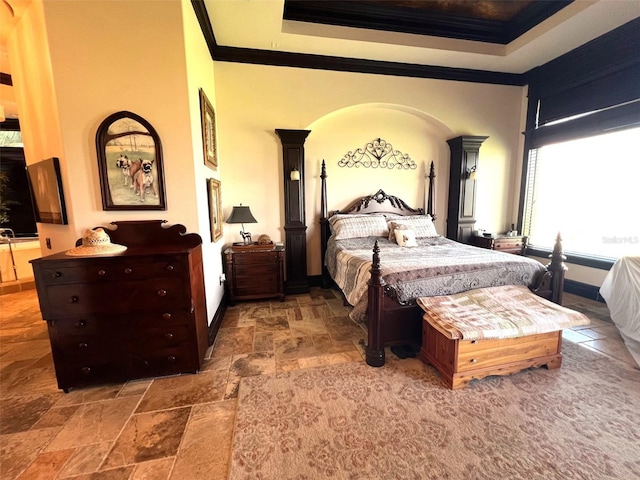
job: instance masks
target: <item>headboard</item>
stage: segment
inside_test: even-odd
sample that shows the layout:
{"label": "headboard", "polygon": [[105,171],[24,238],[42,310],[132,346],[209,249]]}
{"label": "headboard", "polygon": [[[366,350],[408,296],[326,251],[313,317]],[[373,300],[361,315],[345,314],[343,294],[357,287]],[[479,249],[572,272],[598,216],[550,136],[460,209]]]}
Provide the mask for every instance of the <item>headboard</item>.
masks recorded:
{"label": "headboard", "polygon": [[[382,189],[371,195],[356,199],[343,209],[328,213],[326,187],[326,165],[323,159],[321,169],[321,216],[320,220],[321,236],[322,288],[329,288],[330,284],[329,275],[325,265],[325,254],[330,233],[329,218],[335,214],[350,214],[391,213],[404,216],[425,214],[425,210],[421,208],[413,208],[409,206],[401,199],[395,196],[386,194]],[[436,217],[433,207],[434,203],[433,198],[435,173],[434,172],[434,163],[431,161],[429,177],[427,207],[427,212],[435,221]]]}

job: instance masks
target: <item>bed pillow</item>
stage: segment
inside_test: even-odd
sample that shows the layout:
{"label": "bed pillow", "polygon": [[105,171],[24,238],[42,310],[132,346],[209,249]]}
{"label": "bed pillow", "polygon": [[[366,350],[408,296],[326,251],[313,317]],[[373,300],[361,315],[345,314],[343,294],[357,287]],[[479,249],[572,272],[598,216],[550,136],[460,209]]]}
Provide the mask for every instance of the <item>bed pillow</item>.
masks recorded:
{"label": "bed pillow", "polygon": [[395,229],[400,226],[405,226],[414,230],[416,238],[435,237],[439,236],[432,219],[430,215],[418,215],[414,216],[408,216],[401,219],[393,219],[388,221],[389,231],[389,240],[394,241],[395,239]]}
{"label": "bed pillow", "polygon": [[414,247],[418,246],[416,241],[415,232],[414,230],[407,228],[396,228],[394,231],[396,243],[400,246],[405,247]]}
{"label": "bed pillow", "polygon": [[334,235],[335,239],[343,239],[374,236],[388,236],[388,226],[385,217],[381,215],[333,215],[329,221],[332,234]]}

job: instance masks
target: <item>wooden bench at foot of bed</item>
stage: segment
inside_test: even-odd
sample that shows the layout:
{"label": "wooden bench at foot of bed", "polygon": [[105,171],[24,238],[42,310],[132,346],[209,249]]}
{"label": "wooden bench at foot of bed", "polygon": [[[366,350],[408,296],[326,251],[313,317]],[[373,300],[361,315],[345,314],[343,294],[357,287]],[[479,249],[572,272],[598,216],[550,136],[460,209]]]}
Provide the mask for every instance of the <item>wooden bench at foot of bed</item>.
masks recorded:
{"label": "wooden bench at foot of bed", "polygon": [[532,367],[546,366],[551,369],[561,367],[562,329],[589,323],[589,319],[582,314],[550,302],[530,292],[526,287],[514,286],[501,286],[477,289],[449,296],[419,298],[418,303],[425,312],[423,320],[422,345],[419,358],[439,371],[448,387],[454,389],[464,387],[473,379],[480,379],[492,375],[507,375]]}

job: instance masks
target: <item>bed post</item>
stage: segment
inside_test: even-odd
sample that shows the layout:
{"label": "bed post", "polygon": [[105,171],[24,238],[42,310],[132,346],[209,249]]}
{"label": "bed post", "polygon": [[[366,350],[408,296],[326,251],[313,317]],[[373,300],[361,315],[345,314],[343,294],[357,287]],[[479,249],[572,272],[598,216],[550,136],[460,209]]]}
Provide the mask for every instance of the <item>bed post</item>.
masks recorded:
{"label": "bed post", "polygon": [[382,272],[380,266],[379,246],[376,240],[373,250],[373,259],[368,289],[368,340],[366,348],[366,363],[371,366],[376,367],[384,366],[385,360],[385,356],[384,345],[382,337],[383,305],[383,299],[385,282],[382,278]]}
{"label": "bed post", "polygon": [[426,208],[426,214],[429,214],[433,220],[436,220],[436,217],[434,203],[434,184],[435,186],[434,180],[435,178],[434,163],[432,160],[430,166],[430,171],[428,176],[429,180],[428,191],[428,198]]}
{"label": "bed post", "polygon": [[552,254],[549,257],[552,261],[545,267],[552,273],[551,286],[552,291],[550,300],[555,303],[561,305],[562,303],[562,297],[564,286],[564,282],[565,272],[567,271],[567,267],[563,261],[567,259],[563,253],[561,233],[558,233]]}
{"label": "bed post", "polygon": [[321,166],[321,214],[320,223],[321,245],[321,287],[325,289],[330,288],[331,282],[329,273],[325,264],[325,258],[329,234],[328,215],[327,205],[326,182],[327,177],[326,172],[325,162],[323,158]]}

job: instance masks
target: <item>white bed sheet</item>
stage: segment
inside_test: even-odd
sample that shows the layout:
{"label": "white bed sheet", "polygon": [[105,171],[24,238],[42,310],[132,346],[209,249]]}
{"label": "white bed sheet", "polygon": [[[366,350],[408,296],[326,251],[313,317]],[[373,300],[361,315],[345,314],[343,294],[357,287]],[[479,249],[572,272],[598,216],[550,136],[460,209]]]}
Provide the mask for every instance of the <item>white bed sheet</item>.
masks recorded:
{"label": "white bed sheet", "polygon": [[640,365],[640,256],[622,257],[616,261],[606,277],[600,289],[600,294],[605,300],[610,311],[611,318],[617,327],[629,351],[638,365]]}

